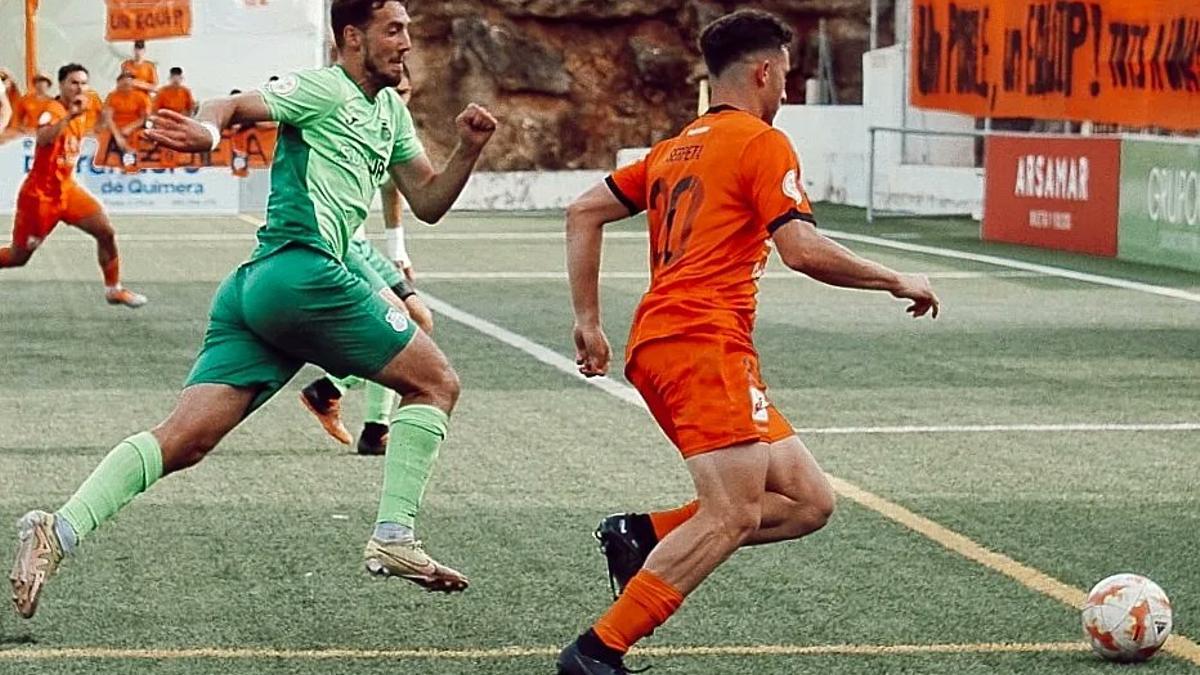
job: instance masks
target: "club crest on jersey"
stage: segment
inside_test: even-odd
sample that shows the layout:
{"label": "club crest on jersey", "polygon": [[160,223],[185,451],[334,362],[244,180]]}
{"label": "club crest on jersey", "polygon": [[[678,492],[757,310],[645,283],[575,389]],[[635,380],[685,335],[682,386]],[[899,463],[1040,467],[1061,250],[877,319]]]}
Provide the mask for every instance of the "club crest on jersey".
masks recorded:
{"label": "club crest on jersey", "polygon": [[271,92],[280,96],[288,96],[295,92],[299,86],[299,79],[294,75],[287,75],[275,81],[268,83],[267,88]]}
{"label": "club crest on jersey", "polygon": [[395,308],[389,308],[386,316],[386,320],[391,327],[398,333],[402,333],[406,331],[409,325],[409,320],[402,312]]}
{"label": "club crest on jersey", "polygon": [[787,172],[783,179],[782,186],[783,193],[798,204],[804,203],[804,193],[799,182],[799,175],[796,169],[792,169]]}

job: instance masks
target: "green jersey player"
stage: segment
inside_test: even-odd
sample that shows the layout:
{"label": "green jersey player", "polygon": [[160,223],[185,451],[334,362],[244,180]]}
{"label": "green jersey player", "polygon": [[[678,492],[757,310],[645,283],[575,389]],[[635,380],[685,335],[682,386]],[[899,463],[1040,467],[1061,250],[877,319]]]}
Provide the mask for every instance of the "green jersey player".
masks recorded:
{"label": "green jersey player", "polygon": [[280,127],[266,217],[253,256],[224,280],[214,298],[204,342],[174,411],[159,426],[119,442],[57,513],[31,511],[18,522],[19,543],[10,578],[17,612],[32,617],[45,583],[82,539],[161,477],[197,464],[224,436],[288,382],[306,361],[338,376],[360,375],[398,391],[403,399],[392,423],[377,524],[364,553],[366,567],[372,574],[403,577],[432,590],[457,591],[467,587],[467,578],[430,558],[413,536],[413,523],[425,486],[409,467],[433,464],[459,393],[458,377],[434,342],[345,263],[353,233],[364,220],[376,188],[390,172],[418,218],[432,222],[441,218],[459,195],[497,123],[487,111],[472,103],[455,119],[460,141],[443,169],[435,170],[418,143],[409,114],[395,90],[410,46],[408,13],[401,0],[332,0],[331,22],[342,60],[337,66],[291,74],[258,91],[205,103],[195,120],[162,110],[147,136],[161,145],[183,152],[207,151],[218,144],[221,127],[275,120]]}
{"label": "green jersey player", "polygon": [[[388,287],[396,296],[394,302],[402,303],[410,318],[426,333],[432,335],[433,316],[413,287],[413,272],[411,262],[404,245],[399,194],[394,182],[389,178],[379,187],[387,236],[387,257],[369,242],[365,224],[360,226],[351,242],[352,254],[348,259],[348,267],[377,287]],[[355,447],[359,455],[385,455],[390,422],[396,403],[396,394],[391,389],[353,375],[341,378],[327,374],[307,385],[300,394],[300,401],[318,420],[329,435],[339,442],[348,445],[355,441],[341,419],[341,400],[348,391],[362,389],[364,398],[364,424]],[[410,72],[406,64],[403,79],[395,88],[406,105],[411,98],[412,84]]]}

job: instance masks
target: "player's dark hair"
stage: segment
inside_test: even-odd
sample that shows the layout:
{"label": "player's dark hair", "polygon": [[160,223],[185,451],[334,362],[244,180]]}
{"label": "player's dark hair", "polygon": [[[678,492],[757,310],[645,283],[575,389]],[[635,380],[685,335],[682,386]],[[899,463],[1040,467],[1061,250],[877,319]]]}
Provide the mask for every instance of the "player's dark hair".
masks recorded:
{"label": "player's dark hair", "polygon": [[141,39],[133,41],[133,47],[136,49],[145,49],[145,41]]}
{"label": "player's dark hair", "polygon": [[63,66],[58,70],[58,79],[60,83],[72,74],[76,72],[82,72],[89,75],[89,71],[82,65],[77,63],[70,63]]}
{"label": "player's dark hair", "polygon": [[169,76],[183,76],[183,71],[181,67],[172,67],[169,71]]}
{"label": "player's dark hair", "polygon": [[760,10],[747,9],[737,11],[717,19],[704,28],[698,43],[711,77],[718,77],[733,63],[751,54],[762,51],[779,49],[790,45],[795,34],[784,22],[774,15]]}
{"label": "player's dark hair", "polygon": [[390,2],[399,2],[402,6],[406,6],[405,0],[333,0],[330,11],[330,22],[336,46],[340,49],[344,47],[344,29],[349,26],[353,26],[364,31],[376,10],[380,9]]}

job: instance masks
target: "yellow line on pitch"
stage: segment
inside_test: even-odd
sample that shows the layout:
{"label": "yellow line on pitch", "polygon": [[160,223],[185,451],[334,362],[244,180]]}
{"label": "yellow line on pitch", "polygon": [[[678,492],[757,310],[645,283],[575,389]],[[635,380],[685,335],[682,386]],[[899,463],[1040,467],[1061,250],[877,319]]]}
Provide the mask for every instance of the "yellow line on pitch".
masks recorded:
{"label": "yellow line on pitch", "polygon": [[[1076,608],[1082,608],[1087,593],[1000,553],[988,549],[970,539],[912,511],[839,478],[829,476],[831,483],[839,494],[904,526],[964,557],[1011,578],[1023,585]],[[1200,645],[1182,635],[1173,634],[1162,650],[1200,666]]]}
{"label": "yellow line on pitch", "polygon": [[[218,648],[140,649],[96,648],[22,649],[0,650],[0,660],[114,659],[120,660],[279,659],[311,660],[354,659],[368,660],[393,659],[464,660],[552,657],[558,654],[558,647],[504,647],[488,649],[433,649],[377,650],[332,648],[322,649]],[[851,655],[871,656],[892,655],[1024,653],[1074,652],[1088,649],[1080,642],[1057,643],[996,643],[905,645],[773,645],[649,647],[635,650],[636,655],[652,657],[713,656],[796,656]]]}

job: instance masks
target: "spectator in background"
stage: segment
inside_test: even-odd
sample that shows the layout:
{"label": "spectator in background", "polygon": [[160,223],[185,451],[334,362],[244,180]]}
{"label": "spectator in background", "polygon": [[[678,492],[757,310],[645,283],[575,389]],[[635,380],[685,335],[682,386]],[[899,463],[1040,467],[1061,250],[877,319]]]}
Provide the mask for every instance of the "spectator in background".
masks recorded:
{"label": "spectator in background", "polygon": [[0,125],[0,133],[10,127],[15,129],[19,120],[16,119],[15,110],[20,104],[22,97],[20,90],[15,77],[11,71],[6,68],[0,68],[0,88],[4,89],[10,108],[14,111],[5,125]]}
{"label": "spectator in background", "polygon": [[184,115],[190,116],[195,112],[196,103],[191,91],[184,83],[184,78],[182,69],[178,67],[172,67],[168,84],[159,89],[154,101],[154,107],[155,111],[166,109],[174,111]]}
{"label": "spectator in background", "polygon": [[85,92],[84,126],[87,133],[94,133],[95,129],[102,119],[104,107],[104,103],[98,92],[89,86]]}
{"label": "spectator in background", "polygon": [[125,61],[121,64],[121,70],[132,74],[134,78],[134,87],[145,92],[152,92],[157,88],[158,82],[157,69],[155,63],[145,58],[145,40],[138,40],[133,43],[133,58]]}
{"label": "spectator in background", "polygon": [[106,98],[103,118],[107,126],[113,133],[120,147],[125,148],[125,137],[142,128],[153,109],[152,101],[147,93],[135,87],[135,77],[130,72],[122,72],[117,81],[118,87]]}
{"label": "spectator in background", "polygon": [[11,125],[24,131],[35,131],[39,125],[39,119],[44,112],[48,110],[54,99],[51,95],[52,80],[44,74],[38,74],[33,80],[34,90],[25,95],[14,108],[14,119]]}

